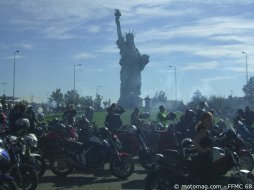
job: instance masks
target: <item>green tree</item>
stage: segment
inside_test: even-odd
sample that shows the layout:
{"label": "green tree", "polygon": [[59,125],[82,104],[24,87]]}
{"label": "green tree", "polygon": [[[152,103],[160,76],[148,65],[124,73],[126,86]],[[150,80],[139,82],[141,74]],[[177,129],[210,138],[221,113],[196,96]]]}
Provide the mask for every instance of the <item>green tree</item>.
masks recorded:
{"label": "green tree", "polygon": [[192,109],[196,109],[200,102],[203,101],[207,101],[206,97],[202,95],[201,91],[200,90],[196,90],[193,94],[191,100],[188,104],[188,107]]}
{"label": "green tree", "polygon": [[86,106],[93,105],[93,101],[92,96],[86,96],[84,97],[80,97],[80,103],[82,108],[85,108]]}
{"label": "green tree", "polygon": [[75,90],[76,91],[72,90],[70,91],[66,91],[68,92],[64,94],[64,100],[65,104],[75,104],[75,105],[79,103],[79,97],[80,99],[78,92]]}
{"label": "green tree", "polygon": [[213,95],[213,96],[210,97],[208,101],[209,107],[213,108],[211,109],[215,109],[215,110],[220,112],[221,111],[225,110],[225,107],[228,107],[228,105],[226,105],[226,99],[224,97],[218,96]]}
{"label": "green tree", "polygon": [[59,110],[59,108],[60,104],[64,102],[63,99],[63,93],[62,93],[60,88],[57,88],[56,90],[52,92],[49,98],[48,97],[49,102],[54,103],[52,102],[56,103],[56,109]]}
{"label": "green tree", "polygon": [[167,98],[164,91],[160,90],[162,91],[157,91],[152,99],[152,102],[156,104],[159,103],[164,103],[165,104],[167,100]]}

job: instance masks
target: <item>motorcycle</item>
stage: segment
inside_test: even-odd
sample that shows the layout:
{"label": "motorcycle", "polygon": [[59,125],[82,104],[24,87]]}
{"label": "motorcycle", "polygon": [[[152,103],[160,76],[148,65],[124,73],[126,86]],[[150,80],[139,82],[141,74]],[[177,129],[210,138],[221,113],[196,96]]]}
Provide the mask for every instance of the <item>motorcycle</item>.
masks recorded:
{"label": "motorcycle", "polygon": [[[164,157],[163,155],[157,155],[158,157],[157,165],[156,169],[148,174],[145,179],[145,190],[159,189],[162,190],[181,189],[181,187],[188,187],[189,184],[196,185],[200,184],[200,177],[197,173],[193,163],[193,161],[197,155],[195,152],[195,149],[191,148],[192,149],[187,148],[187,153],[183,158],[178,152],[174,151],[170,151],[167,153],[171,156]],[[229,184],[239,184],[246,185],[251,188],[254,184],[254,175],[250,172],[246,170],[241,170],[239,166],[239,159],[236,153],[227,148],[223,149],[217,147],[213,147],[212,151],[213,157],[213,165],[212,169],[216,180],[216,184],[219,184],[227,186]],[[225,176],[228,171],[232,171],[229,177]],[[208,188],[208,185],[202,184]]]}
{"label": "motorcycle", "polygon": [[254,137],[253,135],[245,125],[240,121],[239,121],[234,125],[236,133],[240,134],[243,139],[244,139],[245,145],[246,145],[248,150],[252,153],[254,153],[254,146],[253,137]]}
{"label": "motorcycle", "polygon": [[14,178],[7,174],[6,174],[9,169],[10,165],[10,157],[8,152],[4,149],[0,147],[0,189],[9,190],[18,190],[17,185],[14,179]]}
{"label": "motorcycle", "polygon": [[117,135],[120,141],[122,146],[121,151],[126,152],[133,156],[138,155],[139,162],[144,169],[150,170],[153,168],[153,164],[155,161],[154,156],[155,154],[152,149],[147,146],[145,140],[145,131],[141,129],[137,129],[135,126],[131,125],[129,126],[124,126],[117,131]]}
{"label": "motorcycle", "polygon": [[120,153],[119,150],[121,145],[117,137],[117,136],[111,134],[107,129],[108,128],[99,127],[96,135],[90,137],[87,143],[78,142],[68,139],[63,139],[61,145],[61,150],[56,153],[50,160],[50,167],[53,173],[59,176],[65,176],[71,173],[75,169],[73,168],[83,171],[87,171],[94,172],[99,170],[103,170],[105,163],[109,162],[111,173],[118,178],[123,179],[129,177],[133,173],[134,169],[134,164],[132,159],[128,153]]}
{"label": "motorcycle", "polygon": [[33,134],[29,133],[30,134],[26,135],[21,139],[26,148],[25,153],[24,155],[21,155],[21,159],[23,163],[26,163],[32,165],[39,178],[41,178],[44,174],[46,169],[46,165],[45,161],[41,155],[33,152],[33,150],[38,150],[38,141],[37,137]]}
{"label": "motorcycle", "polygon": [[19,188],[21,188],[24,190],[35,190],[38,184],[38,177],[32,165],[25,163],[23,163],[21,159],[21,155],[25,155],[26,149],[25,145],[19,140],[19,138],[12,136],[7,136],[5,137],[6,145],[7,149],[10,155],[11,161],[11,165],[9,170],[10,176],[12,176],[15,180]]}
{"label": "motorcycle", "polygon": [[64,124],[57,122],[50,126],[48,132],[39,137],[38,142],[39,151],[40,155],[42,155],[43,158],[46,159],[50,160],[55,153],[61,145],[62,138],[63,139],[67,139],[78,140],[78,135],[77,131],[74,127],[70,126],[65,126]]}
{"label": "motorcycle", "polygon": [[222,122],[219,127],[220,131],[216,133],[217,132],[213,131],[213,135],[215,136],[213,140],[213,144],[216,146],[223,148],[229,148],[231,151],[236,152],[239,158],[239,162],[241,169],[246,169],[250,171],[252,171],[254,166],[254,161],[250,151],[249,152],[244,140],[243,139],[236,131],[232,126],[230,122],[226,120],[223,124]]}

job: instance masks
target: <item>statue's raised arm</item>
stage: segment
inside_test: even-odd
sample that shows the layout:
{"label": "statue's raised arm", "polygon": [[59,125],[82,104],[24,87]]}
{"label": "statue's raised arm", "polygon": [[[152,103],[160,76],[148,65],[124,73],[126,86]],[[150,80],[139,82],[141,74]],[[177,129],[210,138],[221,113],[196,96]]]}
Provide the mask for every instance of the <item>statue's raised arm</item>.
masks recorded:
{"label": "statue's raised arm", "polygon": [[122,35],[120,23],[119,19],[121,15],[120,11],[118,10],[120,9],[115,9],[115,21],[117,26],[117,30],[118,38],[119,39],[123,37]]}

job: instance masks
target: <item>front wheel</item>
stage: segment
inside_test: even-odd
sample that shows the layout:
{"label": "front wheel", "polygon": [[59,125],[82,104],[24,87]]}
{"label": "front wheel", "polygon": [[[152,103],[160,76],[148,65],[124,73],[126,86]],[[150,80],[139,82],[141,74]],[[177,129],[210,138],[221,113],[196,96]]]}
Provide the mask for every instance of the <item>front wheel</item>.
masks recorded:
{"label": "front wheel", "polygon": [[254,166],[254,161],[252,156],[250,152],[245,152],[243,153],[242,153],[238,155],[239,159],[239,164],[241,169],[245,169],[249,171],[252,171]]}
{"label": "front wheel", "polygon": [[179,183],[174,183],[174,178],[172,174],[172,171],[168,170],[154,170],[154,171],[148,174],[145,179],[145,190],[168,190],[177,189],[181,189],[181,187],[177,184]]}
{"label": "front wheel", "polygon": [[134,163],[130,156],[126,156],[120,155],[117,157],[113,158],[110,162],[110,169],[113,174],[114,175],[118,178],[120,179],[124,179],[130,176],[134,171]]}
{"label": "front wheel", "polygon": [[16,190],[18,189],[16,183],[13,179],[6,178],[4,179],[0,179],[0,189],[7,190]]}
{"label": "front wheel", "polygon": [[69,174],[73,171],[74,167],[72,163],[70,161],[71,159],[69,155],[61,153],[62,154],[57,154],[50,159],[50,168],[55,175],[60,176],[65,176]]}
{"label": "front wheel", "polygon": [[28,166],[24,165],[18,168],[20,171],[21,176],[19,178],[19,175],[17,169],[12,169],[14,170],[10,171],[10,175],[14,178],[19,188],[22,188],[24,190],[35,190],[38,184],[38,177],[36,173],[33,168],[33,167]]}
{"label": "front wheel", "polygon": [[142,167],[147,170],[153,170],[155,168],[157,159],[156,158],[156,152],[151,149],[150,148],[148,152],[145,152],[145,150],[139,152],[139,162]]}
{"label": "front wheel", "polygon": [[33,165],[34,169],[40,179],[44,174],[46,169],[46,164],[44,159],[40,156],[35,156],[31,158],[31,164]]}

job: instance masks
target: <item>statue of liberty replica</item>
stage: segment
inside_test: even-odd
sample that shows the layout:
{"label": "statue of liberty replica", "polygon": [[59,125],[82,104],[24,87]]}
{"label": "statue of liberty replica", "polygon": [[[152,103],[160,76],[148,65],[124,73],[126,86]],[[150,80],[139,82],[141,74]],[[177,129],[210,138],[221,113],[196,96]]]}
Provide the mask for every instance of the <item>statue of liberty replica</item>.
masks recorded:
{"label": "statue of liberty replica", "polygon": [[133,108],[141,105],[141,97],[140,99],[141,91],[141,84],[142,86],[141,77],[141,72],[149,61],[149,56],[145,54],[141,55],[139,51],[135,46],[134,39],[134,33],[130,31],[123,36],[121,30],[119,18],[120,18],[121,14],[119,10],[115,10],[115,20],[117,27],[117,32],[118,38],[116,43],[120,51],[121,58],[119,63],[121,67],[120,76],[121,83],[120,88],[120,97],[118,103],[122,106],[126,108]]}

